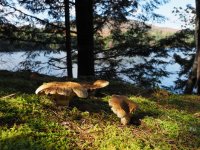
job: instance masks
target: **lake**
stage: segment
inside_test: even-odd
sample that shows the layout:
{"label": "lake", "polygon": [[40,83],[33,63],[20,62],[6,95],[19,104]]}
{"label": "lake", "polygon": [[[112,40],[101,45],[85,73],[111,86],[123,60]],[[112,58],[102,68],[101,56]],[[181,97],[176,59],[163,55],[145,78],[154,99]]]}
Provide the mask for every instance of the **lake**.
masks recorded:
{"label": "lake", "polygon": [[[56,53],[52,53],[48,54],[45,52],[40,52],[40,54],[34,53],[28,58],[26,57],[25,52],[15,52],[11,53],[0,53],[0,70],[4,70],[15,71],[25,69],[21,67],[23,66],[19,63],[26,60],[30,60],[31,63],[32,59],[36,63],[35,67],[31,68],[26,68],[27,69],[31,69],[31,70],[39,72],[43,74],[53,75],[58,77],[65,76],[67,72],[66,69],[61,70],[55,67],[51,66],[52,67],[47,67],[47,63],[50,58],[58,58],[58,59],[62,58],[66,56],[66,53],[64,52]],[[167,71],[168,71],[172,73],[169,77],[162,78],[162,83],[160,84],[169,87],[174,85],[174,81],[178,78],[177,72],[180,70],[180,66],[177,64],[172,64],[174,65],[169,64],[168,66],[167,64]],[[77,77],[77,64],[74,63],[73,66],[73,75],[76,79]],[[123,76],[123,78],[129,82],[131,82],[130,81],[127,77]],[[38,70],[37,62],[41,62],[41,64]],[[30,57],[34,55],[38,55],[33,59]],[[61,67],[64,67],[64,64],[60,63]],[[57,64],[56,62],[55,65]]]}

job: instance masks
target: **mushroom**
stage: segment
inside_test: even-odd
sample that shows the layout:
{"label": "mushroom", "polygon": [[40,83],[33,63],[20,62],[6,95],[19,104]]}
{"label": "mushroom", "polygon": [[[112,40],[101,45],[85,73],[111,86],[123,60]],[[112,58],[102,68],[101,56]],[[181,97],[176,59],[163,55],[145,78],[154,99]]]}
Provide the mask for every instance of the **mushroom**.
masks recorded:
{"label": "mushroom", "polygon": [[90,89],[96,89],[103,88],[109,85],[109,82],[105,80],[97,80],[91,85]]}
{"label": "mushroom", "polygon": [[112,111],[117,115],[117,117],[121,118],[121,122],[124,126],[125,125],[129,124],[131,117],[131,113],[135,111],[137,108],[138,110],[138,105],[134,102],[130,100],[125,96],[121,95],[112,95],[111,99],[109,101],[109,106],[110,106]]}
{"label": "mushroom", "polygon": [[74,82],[48,82],[50,83],[45,83],[39,87],[38,88],[35,92],[36,94],[40,94],[53,95],[53,99],[54,98],[57,105],[69,105],[69,101],[76,95],[81,98],[87,98],[88,96],[87,88],[86,90],[81,84]]}
{"label": "mushroom", "polygon": [[109,82],[105,80],[97,80],[93,83],[89,83],[87,82],[79,83],[85,88],[86,88],[90,96],[92,96],[96,95],[97,89],[100,89],[105,87],[109,85]]}
{"label": "mushroom", "polygon": [[93,90],[107,86],[109,83],[108,81],[102,80],[98,80],[93,83],[87,83],[67,82],[53,82],[45,83],[39,87],[38,88],[35,92],[37,94],[41,94],[52,95],[57,105],[69,105],[69,101],[76,95],[81,98],[87,98],[88,96],[88,92],[89,90]]}

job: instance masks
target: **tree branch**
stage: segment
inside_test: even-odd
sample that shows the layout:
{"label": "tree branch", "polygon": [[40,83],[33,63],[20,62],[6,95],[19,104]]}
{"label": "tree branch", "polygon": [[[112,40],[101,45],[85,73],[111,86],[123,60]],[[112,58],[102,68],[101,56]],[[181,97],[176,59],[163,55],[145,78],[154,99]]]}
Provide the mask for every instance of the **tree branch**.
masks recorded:
{"label": "tree branch", "polygon": [[[65,30],[65,27],[62,27],[55,24],[51,23],[46,20],[41,19],[35,16],[27,14],[28,13],[25,13],[18,9],[14,7],[7,4],[5,5],[1,5],[7,7],[8,7],[12,9],[13,9],[21,14],[25,15],[26,16],[34,19],[42,23],[59,29]],[[75,31],[69,31],[72,33],[77,34],[77,32]]]}

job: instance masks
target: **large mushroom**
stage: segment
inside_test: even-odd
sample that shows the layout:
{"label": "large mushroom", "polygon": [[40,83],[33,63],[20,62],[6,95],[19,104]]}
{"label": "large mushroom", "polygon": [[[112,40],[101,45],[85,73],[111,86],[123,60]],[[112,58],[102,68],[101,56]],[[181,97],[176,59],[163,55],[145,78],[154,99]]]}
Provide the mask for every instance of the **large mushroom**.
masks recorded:
{"label": "large mushroom", "polygon": [[41,94],[52,95],[57,105],[63,105],[67,106],[69,105],[69,101],[75,96],[77,96],[81,98],[87,98],[88,96],[88,92],[89,90],[93,90],[107,86],[109,83],[108,81],[102,80],[98,80],[93,83],[86,83],[68,82],[53,82],[45,83],[39,87],[37,89],[35,92],[37,94]]}
{"label": "large mushroom", "polygon": [[131,113],[135,111],[138,107],[138,105],[134,102],[128,99],[128,97],[121,95],[112,95],[111,99],[109,101],[109,106],[110,106],[112,111],[121,119],[121,123],[124,125],[125,125],[129,124],[131,117]]}

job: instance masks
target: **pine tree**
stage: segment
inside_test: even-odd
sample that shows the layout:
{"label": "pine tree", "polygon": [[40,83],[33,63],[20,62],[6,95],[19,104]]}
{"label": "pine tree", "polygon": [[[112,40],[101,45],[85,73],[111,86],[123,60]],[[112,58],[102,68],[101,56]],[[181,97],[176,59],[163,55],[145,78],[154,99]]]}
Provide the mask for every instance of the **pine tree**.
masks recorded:
{"label": "pine tree", "polygon": [[[132,80],[137,81],[140,79],[141,83],[151,83],[147,81],[157,82],[159,81],[158,76],[164,76],[166,75],[164,71],[158,67],[158,64],[163,64],[166,62],[154,59],[149,60],[148,58],[152,55],[157,57],[166,55],[166,51],[161,52],[156,45],[153,38],[148,35],[148,30],[151,28],[144,23],[150,19],[155,19],[162,21],[164,17],[154,13],[153,10],[157,8],[169,0],[153,0],[143,1],[121,0],[117,1],[109,0],[97,0],[93,1],[89,0],[78,0],[74,1],[69,1],[70,7],[76,7],[76,16],[71,17],[76,20],[71,20],[71,26],[76,21],[76,28],[75,28],[77,36],[77,45],[75,45],[74,49],[78,48],[78,76],[93,76],[99,72],[97,71],[112,71],[114,75],[127,74]],[[65,31],[69,35],[68,19],[67,1],[45,0],[46,1],[23,0],[17,0],[23,8],[32,12],[32,15],[24,13],[13,5],[4,5],[4,7],[10,8],[17,12],[17,18],[34,25],[39,24],[45,26],[44,34],[37,42],[43,44],[47,44],[51,42],[56,43],[60,43],[61,47],[58,49],[62,49],[62,45],[66,42],[66,38],[62,38]],[[101,30],[106,27],[107,25],[111,32],[110,36],[105,39],[101,34]],[[123,61],[123,57],[130,57],[131,61],[131,67],[124,69],[122,63],[128,63]],[[140,57],[144,61],[138,64],[134,62],[135,57]],[[43,13],[48,14],[48,18],[40,18],[36,16]],[[107,39],[111,44],[113,46],[108,47],[106,41]],[[46,33],[45,32],[51,32],[51,35],[45,37]],[[65,26],[63,26],[63,18],[65,18]],[[71,70],[70,63],[68,63],[68,69]],[[62,34],[62,36],[55,37],[58,34]],[[136,13],[139,9],[142,13]],[[137,70],[137,67],[141,67],[142,69]],[[133,21],[129,21],[131,17]],[[41,37],[36,34],[36,37]],[[70,46],[68,45],[68,51]],[[121,26],[125,25],[125,27]]]}
{"label": "pine tree", "polygon": [[77,34],[77,38],[78,58],[78,77],[85,76],[94,76],[94,58],[93,49],[94,45],[93,32],[93,0],[76,0],[75,4],[76,8],[76,20]]}
{"label": "pine tree", "polygon": [[195,32],[195,36],[196,40],[195,38],[196,43],[197,59],[197,93],[200,94],[200,0],[196,0],[195,3],[196,1],[196,23]]}

